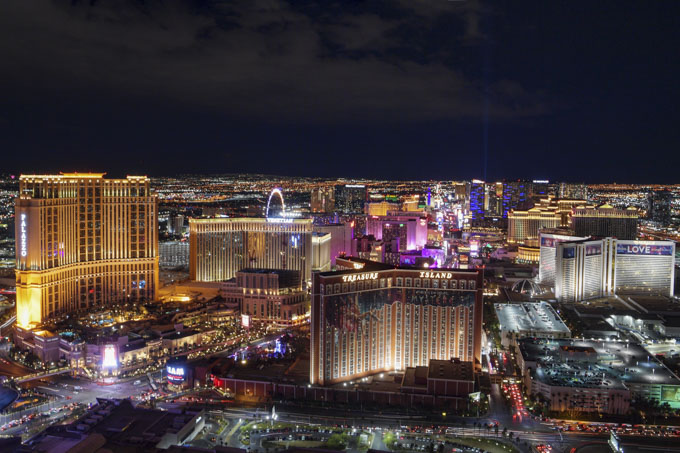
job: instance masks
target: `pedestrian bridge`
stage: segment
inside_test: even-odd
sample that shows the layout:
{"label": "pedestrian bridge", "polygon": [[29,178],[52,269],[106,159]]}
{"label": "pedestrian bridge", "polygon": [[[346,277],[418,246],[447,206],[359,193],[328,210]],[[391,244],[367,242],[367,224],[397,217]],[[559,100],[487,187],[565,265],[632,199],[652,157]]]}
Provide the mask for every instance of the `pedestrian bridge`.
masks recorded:
{"label": "pedestrian bridge", "polygon": [[62,367],[64,368],[53,369],[43,372],[26,375],[19,377],[15,378],[14,381],[15,383],[19,384],[27,382],[34,380],[52,376],[62,374],[72,373],[72,367]]}

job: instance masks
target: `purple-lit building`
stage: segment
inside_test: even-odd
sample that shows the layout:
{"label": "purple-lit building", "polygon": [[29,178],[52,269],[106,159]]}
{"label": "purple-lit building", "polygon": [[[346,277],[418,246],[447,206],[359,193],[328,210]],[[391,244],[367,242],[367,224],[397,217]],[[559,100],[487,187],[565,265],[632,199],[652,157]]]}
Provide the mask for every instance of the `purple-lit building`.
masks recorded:
{"label": "purple-lit building", "polygon": [[425,246],[422,251],[422,256],[427,258],[431,258],[434,260],[436,267],[441,267],[445,264],[446,257],[444,248],[437,246]]}
{"label": "purple-lit building", "polygon": [[400,251],[413,250],[419,250],[423,248],[427,242],[427,219],[424,213],[418,212],[413,213],[401,212],[391,212],[384,216],[371,216],[367,217],[366,226],[366,234],[374,236],[378,240],[383,240],[387,242],[391,242],[395,239],[399,239]]}
{"label": "purple-lit building", "polygon": [[484,181],[477,180],[473,180],[470,187],[469,204],[470,220],[474,225],[474,223],[483,219],[485,215],[484,207],[485,193],[485,185]]}
{"label": "purple-lit building", "polygon": [[337,223],[322,225],[314,225],[313,231],[317,233],[328,233],[331,235],[330,246],[330,255],[331,267],[336,266],[336,259],[338,256],[351,254],[352,248],[352,240],[354,236],[354,228],[352,222],[348,222],[344,223]]}

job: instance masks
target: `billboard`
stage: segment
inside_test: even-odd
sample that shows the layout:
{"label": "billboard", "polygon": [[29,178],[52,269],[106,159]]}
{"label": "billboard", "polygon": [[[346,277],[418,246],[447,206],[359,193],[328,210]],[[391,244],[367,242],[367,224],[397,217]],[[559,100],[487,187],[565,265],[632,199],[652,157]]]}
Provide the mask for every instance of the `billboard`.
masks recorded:
{"label": "billboard", "polygon": [[479,255],[479,247],[480,249],[479,241],[470,241],[469,246],[470,244],[470,252],[471,256],[476,257]]}
{"label": "billboard", "polygon": [[616,250],[617,254],[622,255],[647,255],[668,256],[672,256],[673,250],[673,245],[668,245],[638,244],[626,244],[618,243]]}
{"label": "billboard", "polygon": [[547,237],[541,236],[540,241],[540,246],[545,247],[555,247],[558,242],[556,239]]}
{"label": "billboard", "polygon": [[595,244],[591,245],[586,245],[586,256],[601,255],[602,249],[601,244]]}
{"label": "billboard", "polygon": [[243,314],[242,313],[241,318],[242,327],[247,329],[250,328],[251,324],[251,316],[247,314]]}
{"label": "billboard", "polygon": [[186,379],[186,369],[183,364],[174,363],[172,364],[167,364],[166,369],[168,382],[175,385],[184,383]]}
{"label": "billboard", "polygon": [[110,369],[118,367],[117,357],[117,351],[115,345],[106,345],[104,349],[102,364],[102,368],[106,368]]}
{"label": "billboard", "polygon": [[661,385],[661,401],[670,403],[668,404],[675,403],[680,403],[680,386],[673,386]]}
{"label": "billboard", "polygon": [[564,248],[563,251],[563,258],[568,259],[575,258],[576,250],[574,247],[570,247],[568,248]]}
{"label": "billboard", "polygon": [[554,248],[560,243],[580,239],[584,239],[578,237],[566,236],[560,235],[556,237],[549,237],[542,234],[540,236],[540,246],[545,247],[550,247]]}

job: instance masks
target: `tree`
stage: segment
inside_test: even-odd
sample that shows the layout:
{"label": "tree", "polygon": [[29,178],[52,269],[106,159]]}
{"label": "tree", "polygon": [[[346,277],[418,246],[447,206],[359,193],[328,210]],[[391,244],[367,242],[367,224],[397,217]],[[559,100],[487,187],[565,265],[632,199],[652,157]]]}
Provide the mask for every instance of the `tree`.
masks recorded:
{"label": "tree", "polygon": [[396,442],[396,438],[395,434],[391,432],[386,432],[383,438],[384,445],[385,444],[390,450],[394,450]]}
{"label": "tree", "polygon": [[339,450],[345,449],[347,444],[348,436],[344,434],[335,433],[331,435],[326,443],[327,447],[332,449]]}

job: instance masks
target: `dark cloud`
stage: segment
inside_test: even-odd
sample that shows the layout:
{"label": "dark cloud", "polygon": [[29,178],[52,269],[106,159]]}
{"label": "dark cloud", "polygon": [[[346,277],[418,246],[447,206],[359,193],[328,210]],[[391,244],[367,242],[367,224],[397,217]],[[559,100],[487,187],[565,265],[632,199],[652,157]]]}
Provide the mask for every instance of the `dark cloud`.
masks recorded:
{"label": "dark cloud", "polygon": [[[15,82],[4,86],[35,83],[33,89],[40,94],[40,81],[49,76],[60,88],[112,92],[120,96],[157,98],[234,115],[271,118],[275,116],[296,121],[345,121],[426,120],[479,117],[482,113],[480,99],[485,93],[480,81],[466,73],[466,68],[451,63],[451,55],[460,43],[480,39],[477,2],[415,1],[344,2],[263,0],[170,2],[160,1],[65,1],[7,2],[0,9],[0,27],[7,38],[0,41],[0,49],[9,70],[2,76]],[[517,88],[491,100],[489,114],[494,118],[507,119],[542,114],[546,104],[516,82],[508,82]]]}
{"label": "dark cloud", "polygon": [[357,176],[387,178],[527,178],[575,180],[676,181],[673,165],[680,141],[677,106],[680,102],[678,44],[680,40],[680,2],[601,1],[597,2],[504,2],[423,0],[1,0],[0,5],[0,143],[4,167],[16,171],[100,170],[119,173],[236,172],[242,171],[321,176]]}

